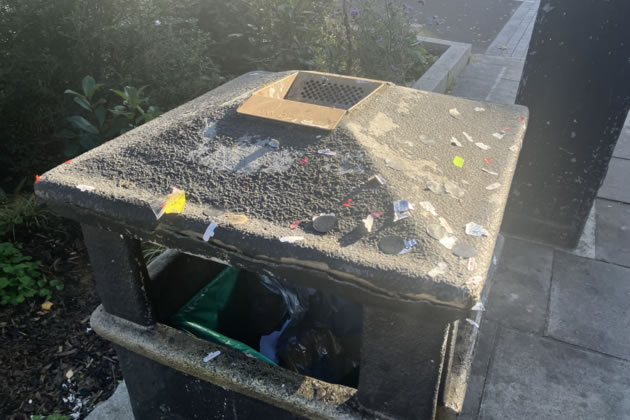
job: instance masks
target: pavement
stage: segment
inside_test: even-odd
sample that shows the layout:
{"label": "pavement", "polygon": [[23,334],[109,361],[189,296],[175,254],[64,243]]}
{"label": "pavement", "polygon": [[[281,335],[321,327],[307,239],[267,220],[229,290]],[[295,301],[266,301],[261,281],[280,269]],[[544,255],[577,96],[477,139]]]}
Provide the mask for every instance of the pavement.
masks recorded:
{"label": "pavement", "polygon": [[[625,185],[630,177],[630,119],[628,117],[614,153],[607,176],[600,190],[578,249],[571,252],[508,236],[486,307],[461,420],[522,419],[630,419],[630,318],[630,189]],[[460,76],[451,94],[463,97],[502,103],[514,102],[539,1],[523,1],[484,53],[475,54],[469,65]],[[122,420],[133,419],[125,390],[121,387],[111,399],[97,407],[87,418],[93,420],[116,418]]]}
{"label": "pavement", "polygon": [[[487,304],[461,419],[630,419],[630,336],[627,331],[630,320],[630,190],[626,185],[630,175],[630,119],[628,117],[613,155],[608,172],[594,205],[578,249],[570,252],[508,236]],[[467,68],[463,71],[450,94],[500,103],[514,103],[539,1],[523,2],[484,54],[475,54]]]}
{"label": "pavement", "polygon": [[500,30],[510,19],[514,12],[522,3],[517,0],[425,0],[421,2],[413,0],[397,0],[402,3],[406,3],[414,8],[413,12],[419,34],[423,36],[472,44],[472,53],[483,53],[497,36]]}

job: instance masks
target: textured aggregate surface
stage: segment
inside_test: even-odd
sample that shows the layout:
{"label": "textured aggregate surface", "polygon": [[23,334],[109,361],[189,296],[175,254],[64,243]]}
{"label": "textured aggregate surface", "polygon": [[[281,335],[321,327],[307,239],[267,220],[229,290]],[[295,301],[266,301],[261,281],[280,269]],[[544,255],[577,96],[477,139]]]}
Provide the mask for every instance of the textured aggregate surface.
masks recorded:
{"label": "textured aggregate surface", "polygon": [[[64,203],[106,215],[124,224],[145,216],[147,223],[168,224],[176,216],[178,229],[202,235],[211,221],[218,223],[213,240],[236,248],[247,254],[308,265],[354,275],[358,283],[394,293],[406,299],[425,299],[461,307],[473,305],[484,284],[466,284],[472,276],[486,276],[526,125],[527,111],[524,107],[489,104],[395,86],[386,86],[345,117],[337,129],[329,132],[238,116],[236,109],[255,90],[288,73],[249,73],[42,176],[36,192],[46,200]],[[149,204],[162,200],[175,186],[186,191],[185,213],[156,221]],[[475,248],[476,264],[459,257],[427,233],[428,225],[445,224],[438,217],[445,219],[447,236]],[[393,235],[419,242],[411,251],[403,255],[386,255],[377,248],[380,239]],[[337,227],[323,235],[312,228],[312,217],[331,212],[337,216]],[[394,222],[393,200],[405,200],[415,205],[410,217]],[[465,225],[473,221],[489,230],[489,237],[466,236]],[[109,210],[113,203],[132,203],[135,217]],[[375,220],[371,233],[365,230],[362,220],[375,211],[385,213]],[[231,223],[226,213],[245,214],[248,222],[240,224]],[[426,274],[440,262],[448,264],[443,274],[432,277]],[[305,236],[303,241],[281,244],[280,237]],[[387,183],[367,182],[375,174],[381,174]],[[95,186],[93,191],[78,191],[77,184]],[[452,163],[457,155],[465,160],[461,168]],[[334,157],[318,153],[323,148],[336,152]],[[496,182],[502,185],[492,191],[485,188]],[[476,141],[491,147],[486,151],[475,145]],[[288,227],[297,220],[302,221],[296,230]],[[454,136],[462,147],[451,143]]]}

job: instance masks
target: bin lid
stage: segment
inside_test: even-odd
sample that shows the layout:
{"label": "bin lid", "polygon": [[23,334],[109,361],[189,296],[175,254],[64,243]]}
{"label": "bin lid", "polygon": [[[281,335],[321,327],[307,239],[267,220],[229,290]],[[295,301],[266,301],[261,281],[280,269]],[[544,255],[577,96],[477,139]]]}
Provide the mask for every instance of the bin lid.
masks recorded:
{"label": "bin lid", "polygon": [[[386,84],[345,113],[334,130],[324,130],[249,116],[236,111],[257,91],[294,73],[253,72],[242,76],[42,175],[35,187],[37,194],[59,211],[84,223],[98,224],[142,239],[168,243],[167,238],[179,238],[179,250],[206,256],[222,251],[264,265],[323,272],[331,282],[343,282],[380,295],[406,300],[429,301],[465,309],[477,302],[490,265],[529,113],[523,106],[486,103]],[[185,208],[181,214],[167,214],[157,220],[151,205],[164,202],[174,187],[185,192]]]}

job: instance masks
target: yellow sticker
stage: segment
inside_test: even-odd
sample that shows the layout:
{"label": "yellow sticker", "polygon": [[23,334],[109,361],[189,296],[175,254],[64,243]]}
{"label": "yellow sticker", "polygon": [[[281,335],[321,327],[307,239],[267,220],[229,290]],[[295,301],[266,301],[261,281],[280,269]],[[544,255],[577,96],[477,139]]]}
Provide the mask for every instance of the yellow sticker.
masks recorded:
{"label": "yellow sticker", "polygon": [[173,213],[178,214],[184,211],[186,201],[185,196],[185,191],[174,188],[172,193],[168,195],[165,203],[163,207],[164,213],[169,214]]}
{"label": "yellow sticker", "polygon": [[53,305],[53,303],[49,301],[45,301],[45,302],[41,304],[41,306],[42,310],[47,311],[49,311]]}
{"label": "yellow sticker", "polygon": [[460,168],[462,168],[464,164],[464,158],[463,158],[459,156],[455,156],[453,162],[454,165]]}

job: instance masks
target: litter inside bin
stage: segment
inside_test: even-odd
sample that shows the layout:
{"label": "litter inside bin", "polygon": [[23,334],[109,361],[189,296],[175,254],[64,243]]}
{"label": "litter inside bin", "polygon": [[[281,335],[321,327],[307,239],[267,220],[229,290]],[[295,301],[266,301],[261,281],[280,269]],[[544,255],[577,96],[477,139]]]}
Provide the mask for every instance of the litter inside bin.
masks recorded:
{"label": "litter inside bin", "polygon": [[171,318],[170,325],[199,337],[245,353],[265,361],[320,380],[354,387],[358,385],[360,357],[360,341],[362,326],[362,311],[360,305],[313,289],[296,286],[286,282],[234,268],[228,267],[200,291]]}

